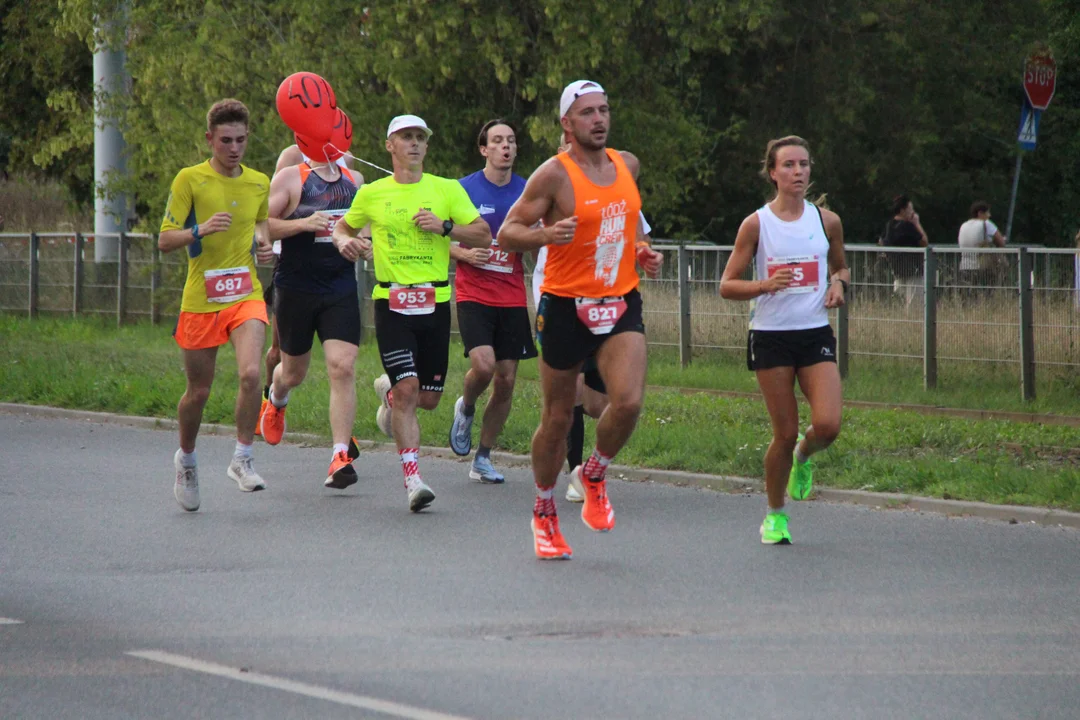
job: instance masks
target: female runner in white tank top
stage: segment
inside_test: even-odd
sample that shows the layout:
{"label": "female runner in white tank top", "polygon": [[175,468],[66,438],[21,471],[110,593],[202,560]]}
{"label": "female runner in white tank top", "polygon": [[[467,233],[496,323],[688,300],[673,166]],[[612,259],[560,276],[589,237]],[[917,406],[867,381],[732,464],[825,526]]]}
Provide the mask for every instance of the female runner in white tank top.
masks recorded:
{"label": "female runner in white tank top", "polygon": [[[840,431],[842,398],[834,335],[828,323],[828,309],[842,306],[850,275],[846,265],[841,218],[805,200],[810,181],[811,165],[808,143],[793,135],[768,142],[762,174],[777,190],[773,200],[743,220],[721,281],[720,294],[728,300],[753,300],[746,361],[755,373],[771,419],[773,436],[764,460],[768,510],[760,531],[763,544],[791,544],[785,505],[785,489],[795,501],[808,498],[812,485],[812,455],[833,443]],[[799,435],[799,417],[794,385],[796,378],[811,407],[811,424],[804,437]],[[754,280],[739,279],[753,261]]]}

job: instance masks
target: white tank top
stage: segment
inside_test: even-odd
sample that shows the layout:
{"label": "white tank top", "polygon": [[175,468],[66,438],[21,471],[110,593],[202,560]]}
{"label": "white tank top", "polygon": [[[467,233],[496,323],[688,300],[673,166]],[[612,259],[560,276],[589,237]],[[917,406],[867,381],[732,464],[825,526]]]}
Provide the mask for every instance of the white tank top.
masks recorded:
{"label": "white tank top", "polygon": [[[547,256],[547,246],[542,246],[538,251],[536,263],[532,276],[532,285],[534,300],[534,307],[538,307],[542,293],[541,289],[543,282]],[[639,212],[639,216],[641,223],[644,235],[649,235],[652,229],[645,217],[643,213]]]}
{"label": "white tank top", "polygon": [[803,213],[798,220],[787,222],[778,218],[767,205],[757,210],[760,228],[755,261],[755,278],[765,279],[779,267],[790,267],[794,272],[794,279],[789,288],[771,295],[765,293],[753,301],[750,317],[750,330],[799,330],[823,327],[829,323],[824,301],[829,282],[827,260],[829,245],[819,210],[805,199]]}

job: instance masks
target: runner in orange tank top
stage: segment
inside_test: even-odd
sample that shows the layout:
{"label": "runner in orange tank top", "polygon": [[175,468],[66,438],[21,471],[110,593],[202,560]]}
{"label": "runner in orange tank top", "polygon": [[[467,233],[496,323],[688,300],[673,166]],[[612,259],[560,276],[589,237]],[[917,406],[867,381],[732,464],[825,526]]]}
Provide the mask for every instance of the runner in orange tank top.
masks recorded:
{"label": "runner in orange tank top", "polygon": [[552,490],[567,452],[566,437],[572,423],[577,377],[585,360],[594,356],[611,401],[598,422],[596,449],[584,465],[573,470],[586,489],[581,519],[589,529],[602,532],[614,528],[614,513],[608,499],[605,478],[606,467],[631,436],[641,409],[646,369],[646,348],[636,262],[652,274],[658,273],[664,257],[640,241],[639,213],[641,202],[636,182],[640,162],[631,154],[606,148],[611,116],[606,94],[600,84],[579,80],[564,88],[560,105],[561,126],[572,138],[570,150],[545,162],[531,176],[522,195],[505,220],[498,235],[499,245],[511,251],[529,252],[549,245],[541,300],[537,309],[536,328],[541,347],[540,372],[544,401],[541,421],[532,441],[532,462],[538,491],[533,517],[534,549],[540,559],[568,559],[572,553],[559,528]]}

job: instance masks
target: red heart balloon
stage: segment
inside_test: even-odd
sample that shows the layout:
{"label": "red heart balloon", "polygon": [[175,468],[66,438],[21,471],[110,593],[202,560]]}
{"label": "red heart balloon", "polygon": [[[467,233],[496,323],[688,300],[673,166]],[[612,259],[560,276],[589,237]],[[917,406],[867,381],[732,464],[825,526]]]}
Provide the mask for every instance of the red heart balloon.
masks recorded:
{"label": "red heart balloon", "polygon": [[279,114],[285,124],[295,133],[320,142],[330,141],[337,118],[337,106],[336,97],[332,89],[325,79],[312,72],[298,72],[286,77],[279,87],[276,96],[276,106]]}
{"label": "red heart balloon", "polygon": [[351,147],[353,133],[353,129],[351,121],[345,112],[339,108],[330,143],[332,147],[329,151],[331,160],[335,160],[348,152]]}
{"label": "red heart balloon", "polygon": [[335,161],[346,153],[351,146],[352,134],[352,125],[347,115],[342,110],[338,109],[338,116],[333,135],[329,141],[325,143],[313,138],[298,133],[294,134],[297,146],[306,157],[316,162],[326,162]]}

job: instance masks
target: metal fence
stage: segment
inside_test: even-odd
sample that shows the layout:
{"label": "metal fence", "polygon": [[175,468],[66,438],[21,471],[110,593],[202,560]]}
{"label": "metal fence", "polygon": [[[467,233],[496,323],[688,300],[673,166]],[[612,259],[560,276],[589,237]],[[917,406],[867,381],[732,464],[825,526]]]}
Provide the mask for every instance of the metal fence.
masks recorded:
{"label": "metal fence", "polygon": [[[1013,369],[1025,399],[1034,398],[1036,371],[1075,373],[1080,367],[1080,254],[1076,250],[1021,247],[961,250],[957,247],[885,248],[874,245],[849,245],[846,250],[852,278],[847,304],[829,318],[838,336],[838,361],[844,377],[852,371],[852,359],[875,358],[920,367],[926,388],[936,387],[942,364],[982,363]],[[143,317],[155,323],[176,318],[186,271],[184,253],[160,254],[154,235],[114,234],[119,240],[119,262],[94,264],[91,233],[0,233],[0,310],[31,315],[82,314],[112,315],[121,323]],[[744,352],[751,303],[722,300],[718,284],[732,248],[728,246],[656,245],[668,256],[660,278],[642,280],[642,291],[650,346],[672,348],[685,367],[696,358],[718,353],[740,359]],[[364,301],[375,279],[369,263],[356,266],[365,329],[372,328],[371,304]],[[259,266],[261,281],[270,280],[271,267]],[[531,289],[531,259],[526,260],[526,284]]]}

